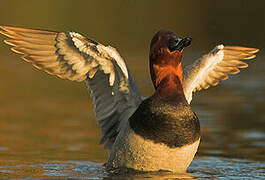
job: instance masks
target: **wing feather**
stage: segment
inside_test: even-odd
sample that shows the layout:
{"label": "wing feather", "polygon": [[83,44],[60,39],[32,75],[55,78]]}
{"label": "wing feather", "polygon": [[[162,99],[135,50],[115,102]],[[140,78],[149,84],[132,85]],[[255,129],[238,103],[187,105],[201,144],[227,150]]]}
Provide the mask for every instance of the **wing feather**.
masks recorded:
{"label": "wing feather", "polygon": [[22,54],[22,59],[32,64],[33,66],[50,74],[55,75],[61,78],[80,82],[86,80],[89,89],[93,99],[96,118],[102,131],[101,143],[105,143],[106,149],[111,147],[124,121],[128,120],[130,116],[136,109],[142,100],[140,92],[131,75],[124,61],[117,51],[112,47],[103,45],[74,32],[59,32],[4,26],[0,26],[0,33],[11,38],[3,41],[7,44],[12,46],[11,50],[18,54]]}
{"label": "wing feather", "polygon": [[184,68],[183,87],[184,91],[187,101],[190,103],[192,99],[192,92],[200,91],[202,89],[206,89],[212,86],[216,86],[220,80],[225,80],[229,78],[229,74],[236,74],[240,72],[239,68],[247,68],[248,64],[241,60],[247,60],[252,59],[256,57],[255,53],[257,53],[260,49],[253,48],[234,46],[227,46],[219,45],[214,48],[210,53],[205,55],[201,58],[196,61],[192,64]]}

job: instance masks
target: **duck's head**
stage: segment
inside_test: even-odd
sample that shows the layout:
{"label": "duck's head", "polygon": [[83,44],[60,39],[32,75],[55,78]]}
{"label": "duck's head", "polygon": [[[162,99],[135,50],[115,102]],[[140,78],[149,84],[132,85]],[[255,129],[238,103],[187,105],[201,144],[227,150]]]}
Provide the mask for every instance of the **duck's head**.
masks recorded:
{"label": "duck's head", "polygon": [[153,83],[156,89],[162,79],[169,73],[175,73],[179,78],[182,83],[182,74],[181,61],[182,57],[183,49],[191,44],[191,42],[192,38],[188,37],[183,38],[177,37],[175,33],[169,30],[161,30],[155,34],[151,42],[150,49],[149,59],[150,61],[150,71]]}

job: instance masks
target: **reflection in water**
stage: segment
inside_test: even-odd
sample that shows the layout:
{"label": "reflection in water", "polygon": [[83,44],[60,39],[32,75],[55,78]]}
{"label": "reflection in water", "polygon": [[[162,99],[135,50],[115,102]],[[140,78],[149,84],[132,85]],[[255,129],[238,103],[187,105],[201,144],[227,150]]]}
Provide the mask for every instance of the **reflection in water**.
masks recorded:
{"label": "reflection in water", "polygon": [[137,173],[132,172],[124,174],[113,174],[109,173],[102,167],[102,163],[97,163],[81,161],[72,161],[62,162],[64,161],[34,162],[29,163],[21,162],[14,162],[12,163],[21,165],[16,165],[0,166],[0,173],[2,173],[2,178],[13,178],[28,177],[49,178],[54,177],[61,178],[65,177],[70,178],[95,179],[141,179],[145,178],[160,179],[187,179],[210,178],[224,178],[228,176],[235,179],[244,178],[253,178],[258,179],[264,177],[264,171],[265,165],[261,163],[249,160],[244,160],[229,158],[200,157],[195,159],[192,163],[187,173],[180,174],[176,174],[168,172]]}

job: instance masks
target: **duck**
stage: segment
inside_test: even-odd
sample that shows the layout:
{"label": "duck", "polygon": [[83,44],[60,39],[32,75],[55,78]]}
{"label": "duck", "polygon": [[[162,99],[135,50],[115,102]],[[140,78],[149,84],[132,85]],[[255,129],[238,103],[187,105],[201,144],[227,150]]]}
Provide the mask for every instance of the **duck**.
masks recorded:
{"label": "duck", "polygon": [[178,37],[172,30],[160,30],[153,37],[150,44],[149,62],[151,79],[155,90],[151,97],[143,97],[125,61],[116,49],[110,46],[106,46],[96,41],[75,32],[63,32],[7,26],[0,26],[0,33],[8,37],[4,42],[12,46],[11,50],[22,55],[22,59],[39,69],[63,79],[80,82],[85,81],[93,100],[95,116],[102,133],[100,144],[104,144],[104,148],[108,150],[109,156],[105,165],[109,169],[129,169],[146,172],[155,171],[168,171],[180,173],[186,172],[196,153],[200,143],[200,121],[190,105],[193,93],[216,85],[222,80],[228,79],[230,74],[238,74],[241,68],[249,67],[245,60],[254,59],[259,49],[246,47],[217,45],[208,53],[197,59],[193,63],[182,68],[182,60],[183,50],[191,45],[192,37]]}

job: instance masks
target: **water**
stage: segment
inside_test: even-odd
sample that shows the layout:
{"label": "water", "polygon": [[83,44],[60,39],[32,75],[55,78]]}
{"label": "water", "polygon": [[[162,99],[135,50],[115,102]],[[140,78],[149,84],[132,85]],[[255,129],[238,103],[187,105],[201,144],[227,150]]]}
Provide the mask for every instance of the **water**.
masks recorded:
{"label": "water", "polygon": [[144,96],[152,94],[153,90],[148,71],[148,46],[151,38],[158,29],[169,28],[181,35],[193,36],[192,46],[185,50],[184,59],[184,65],[188,64],[220,42],[232,45],[243,45],[257,47],[261,49],[256,60],[249,61],[250,67],[219,85],[195,94],[192,103],[192,107],[201,121],[202,138],[198,153],[185,174],[174,174],[163,172],[143,174],[111,174],[105,171],[102,165],[107,159],[107,153],[99,143],[100,133],[94,117],[92,103],[84,83],[77,83],[59,79],[35,70],[28,64],[19,60],[18,56],[10,52],[1,41],[0,46],[0,178],[40,178],[47,179],[52,178],[115,179],[140,179],[147,178],[162,179],[187,178],[202,179],[206,178],[219,179],[265,179],[265,98],[265,91],[264,74],[265,70],[264,37],[264,1],[248,1],[244,0],[191,2],[185,1],[154,1],[152,5],[147,1],[126,1],[122,0],[98,2],[94,1],[79,3],[63,2],[50,0],[42,1],[20,1],[12,0],[1,2],[0,22],[4,24],[58,30],[74,30],[106,44],[110,44],[118,49],[127,62]]}
{"label": "water", "polygon": [[215,157],[197,157],[192,163],[189,168],[187,173],[179,174],[175,174],[168,172],[139,173],[115,174],[111,174],[102,167],[102,163],[98,163],[87,161],[54,161],[38,162],[33,161],[29,163],[13,161],[14,162],[9,162],[9,165],[4,165],[0,166],[1,178],[22,178],[26,177],[37,178],[71,178],[94,179],[137,179],[148,178],[163,179],[188,178],[186,179],[208,178],[215,179],[213,178],[227,179],[229,176],[229,179],[238,179],[242,178],[251,179],[264,179],[264,170],[265,166],[262,163],[255,161],[229,158]]}

